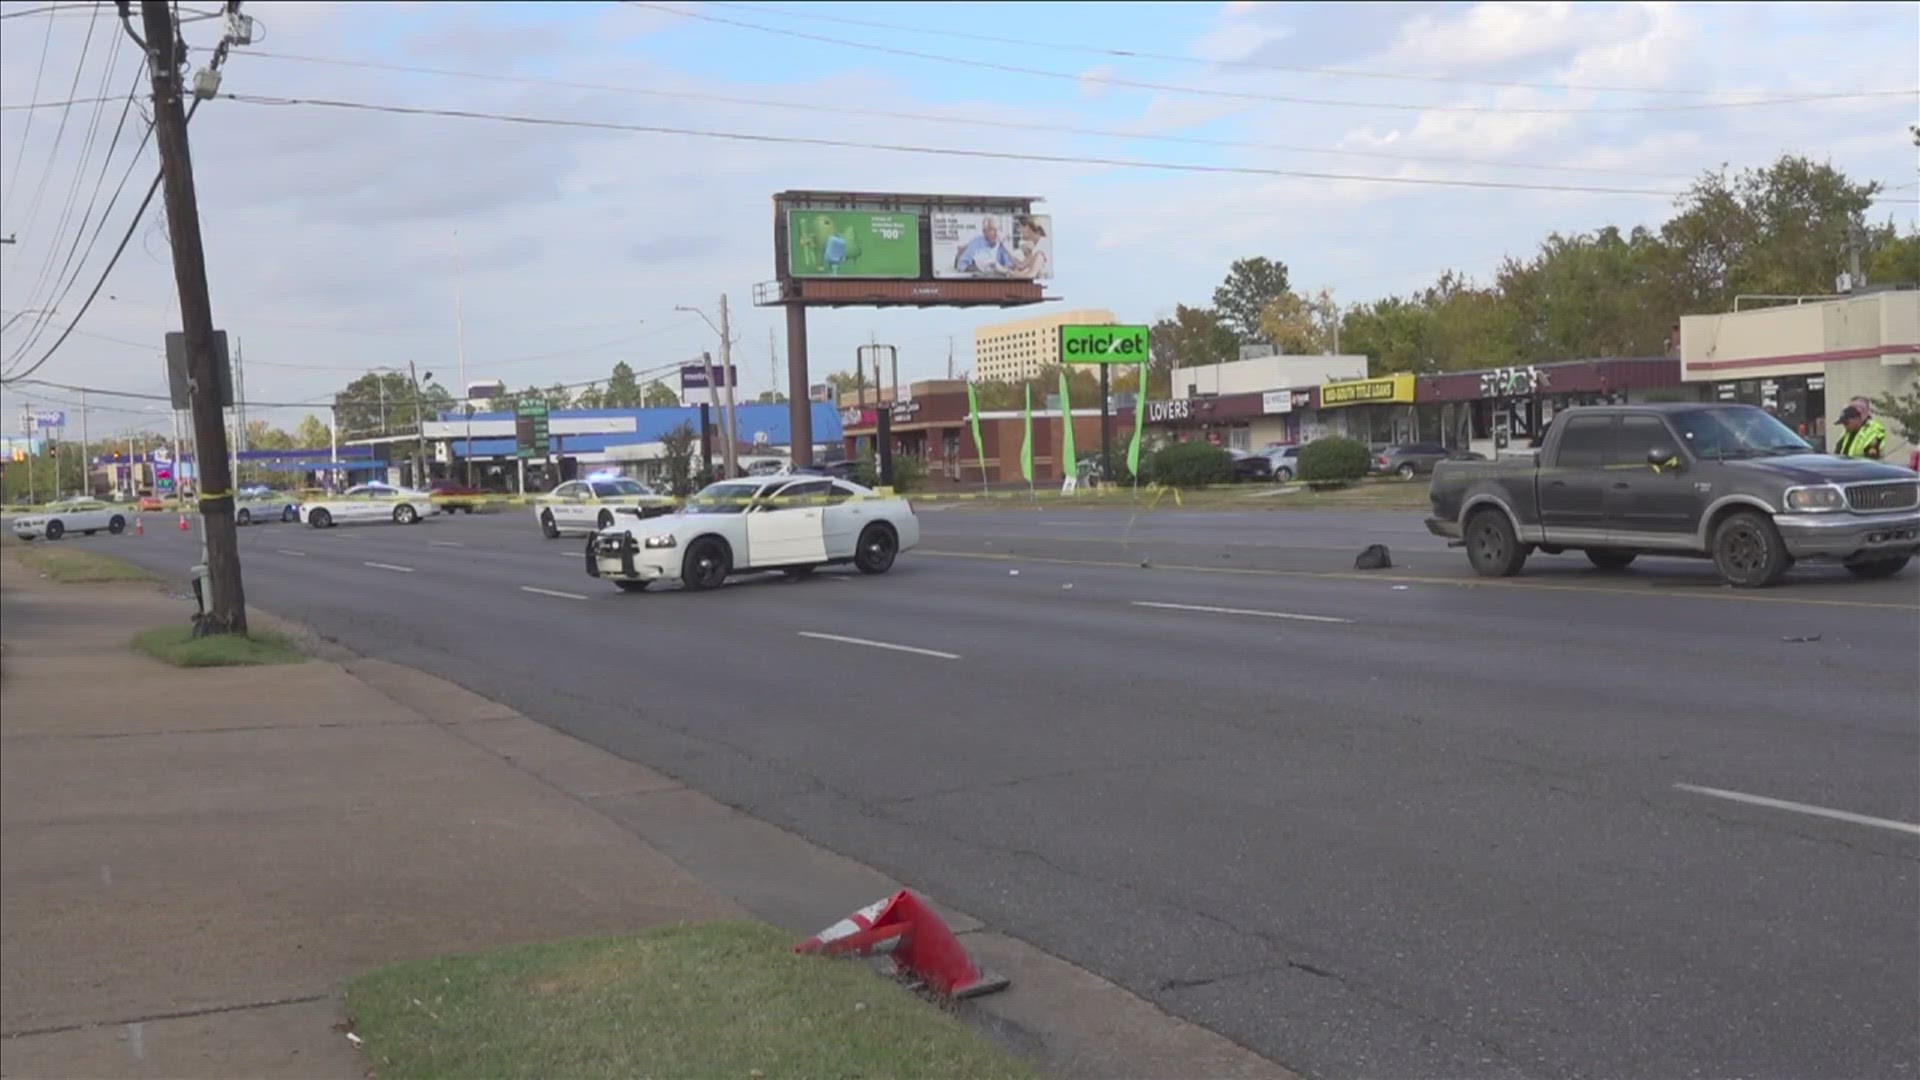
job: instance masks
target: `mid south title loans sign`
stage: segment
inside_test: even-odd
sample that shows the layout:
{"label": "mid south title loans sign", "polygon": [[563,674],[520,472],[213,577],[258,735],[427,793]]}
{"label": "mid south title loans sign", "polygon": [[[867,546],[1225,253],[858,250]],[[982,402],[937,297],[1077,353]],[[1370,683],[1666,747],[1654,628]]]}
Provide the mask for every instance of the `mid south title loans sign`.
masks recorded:
{"label": "mid south title loans sign", "polygon": [[1068,325],[1059,327],[1060,343],[1060,364],[1116,363],[1139,364],[1149,360],[1150,329],[1144,325]]}
{"label": "mid south title loans sign", "polygon": [[1411,403],[1414,399],[1414,377],[1409,374],[1397,374],[1390,377],[1323,384],[1320,393],[1321,408],[1369,404],[1394,403]]}

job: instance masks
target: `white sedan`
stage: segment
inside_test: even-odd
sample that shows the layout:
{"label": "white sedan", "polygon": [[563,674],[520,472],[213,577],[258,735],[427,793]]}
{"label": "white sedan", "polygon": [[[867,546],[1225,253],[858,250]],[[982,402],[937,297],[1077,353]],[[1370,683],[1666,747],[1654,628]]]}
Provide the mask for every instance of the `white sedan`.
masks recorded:
{"label": "white sedan", "polygon": [[725,481],[711,485],[690,500],[681,512],[652,519],[620,522],[593,535],[586,554],[588,574],[610,580],[624,591],[639,591],[655,581],[678,581],[690,590],[718,588],[730,574],[778,569],[798,578],[822,565],[851,563],[865,574],[881,574],[891,568],[898,554],[919,544],[920,528],[912,506],[906,499],[886,497],[846,481],[815,476],[789,476],[780,478]]}
{"label": "white sedan", "polygon": [[51,541],[77,531],[89,536],[104,530],[114,535],[123,532],[127,523],[126,508],[85,497],[76,497],[55,502],[15,519],[12,526],[15,535],[22,540],[31,540],[42,536]]}
{"label": "white sedan", "polygon": [[438,512],[429,492],[395,487],[385,484],[371,483],[352,487],[342,494],[302,503],[299,508],[299,518],[314,528],[323,528],[342,523],[357,522],[390,521],[399,524],[411,524]]}
{"label": "white sedan", "polygon": [[235,520],[238,525],[244,526],[257,522],[280,521],[296,521],[299,516],[299,504],[297,500],[281,492],[262,487],[244,488],[238,493],[235,509]]}
{"label": "white sedan", "polygon": [[613,526],[618,518],[648,518],[671,512],[676,502],[671,497],[659,495],[640,482],[625,477],[610,477],[573,481],[561,484],[535,505],[535,516],[543,534],[551,540],[567,532],[590,533]]}

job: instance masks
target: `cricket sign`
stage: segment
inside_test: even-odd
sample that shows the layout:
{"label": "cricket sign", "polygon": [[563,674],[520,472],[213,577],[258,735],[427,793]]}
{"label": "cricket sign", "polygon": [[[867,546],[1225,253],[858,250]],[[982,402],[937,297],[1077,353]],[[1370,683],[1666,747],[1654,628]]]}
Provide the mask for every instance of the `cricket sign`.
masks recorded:
{"label": "cricket sign", "polygon": [[1144,364],[1149,360],[1150,327],[1143,325],[1068,325],[1059,328],[1060,356],[1060,364]]}

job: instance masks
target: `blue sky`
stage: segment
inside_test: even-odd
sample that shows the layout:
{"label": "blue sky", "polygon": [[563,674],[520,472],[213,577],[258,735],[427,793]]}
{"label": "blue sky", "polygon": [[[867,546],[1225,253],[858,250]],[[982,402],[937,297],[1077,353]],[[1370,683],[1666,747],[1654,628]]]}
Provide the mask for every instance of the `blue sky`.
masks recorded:
{"label": "blue sky", "polygon": [[[1300,288],[1331,287],[1345,303],[1416,289],[1448,268],[1483,277],[1551,232],[1658,223],[1686,182],[1707,167],[1761,165],[1788,151],[1896,186],[1875,216],[1913,225],[1916,153],[1904,128],[1920,114],[1920,6],[1909,4],[675,4],[587,4],[249,2],[266,35],[229,62],[223,89],[237,93],[1073,157],[1065,164],[922,156],[877,150],[760,144],[219,101],[205,105],[192,130],[217,321],[245,341],[253,397],[290,402],[323,397],[366,366],[417,363],[453,383],[460,360],[455,304],[463,309],[467,373],[522,384],[601,378],[615,361],[662,367],[716,347],[706,324],[673,308],[731,299],[746,389],[764,389],[776,311],[751,308],[751,286],[772,277],[769,194],[790,187],[1039,194],[1053,216],[1061,306],[1110,308],[1126,320],[1150,321],[1180,302],[1203,304],[1233,258],[1261,254],[1287,262]],[[41,272],[65,253],[64,196],[78,174],[84,207],[100,157],[77,169],[92,106],[82,106],[56,150],[59,110],[0,112],[0,228],[22,238],[0,252],[0,311],[35,306],[51,297]],[[63,382],[152,392],[163,384],[152,352],[101,338],[153,343],[178,321],[159,216],[145,224],[82,330],[41,373]],[[97,45],[78,66],[87,10],[0,23],[0,101],[60,100],[79,70],[82,94],[131,79],[132,49]],[[874,338],[900,345],[904,372],[919,378],[971,366],[971,329],[999,312],[816,312],[811,321],[815,376],[847,366],[855,346]],[[918,59],[702,21],[684,13],[1072,76],[1057,79]],[[1151,171],[1085,164],[1086,156],[1418,181]],[[1894,88],[1904,96],[1736,109],[1693,109],[1731,99]],[[342,60],[614,87],[617,91],[342,66]],[[1437,179],[1627,189],[1633,194],[1446,188]],[[1024,129],[1023,123],[1224,142],[1227,146]],[[1098,55],[1085,46],[1164,53],[1177,61]],[[105,244],[61,310],[72,308],[103,262]],[[48,28],[53,34],[39,94],[31,85]],[[900,24],[926,32],[837,24],[832,17]],[[211,45],[212,22],[189,25],[190,43]],[[1168,84],[1162,91],[1111,85],[1108,78]],[[136,406],[108,422],[149,423]],[[0,416],[15,413],[23,395],[9,389]],[[455,231],[466,268],[456,289]]]}

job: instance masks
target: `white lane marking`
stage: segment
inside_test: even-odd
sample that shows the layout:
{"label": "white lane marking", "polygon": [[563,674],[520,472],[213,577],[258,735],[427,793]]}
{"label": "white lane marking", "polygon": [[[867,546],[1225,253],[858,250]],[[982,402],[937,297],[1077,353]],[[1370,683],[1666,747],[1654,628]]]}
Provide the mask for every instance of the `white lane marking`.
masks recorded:
{"label": "white lane marking", "polygon": [[1326,616],[1248,609],[1147,601],[1132,601],[1133,606],[1161,609],[1217,614],[1260,617],[1286,620],[1338,624],[1351,624],[1354,620],[1343,618]]}
{"label": "white lane marking", "polygon": [[522,585],[519,587],[521,591],[534,594],[583,601],[592,599],[586,595]]}
{"label": "white lane marking", "polygon": [[1920,836],[1920,825],[1780,799],[1676,782],[1675,788],[1686,792],[1769,808],[1801,813],[1866,826],[1886,829]]}
{"label": "white lane marking", "polygon": [[414,572],[413,568],[398,565],[367,561],[363,561],[363,565],[370,567],[397,572],[410,573]]}
{"label": "white lane marking", "polygon": [[927,656],[949,660],[961,659],[960,655],[912,646],[895,644],[860,638],[831,634],[801,631],[796,634],[806,638],[850,644]]}
{"label": "white lane marking", "polygon": [[277,553],[288,556],[299,557],[306,557],[307,553],[302,551],[287,549],[276,549]]}
{"label": "white lane marking", "polygon": [[439,540],[428,540],[429,546],[456,547],[461,547],[465,546],[463,542],[458,542]]}

